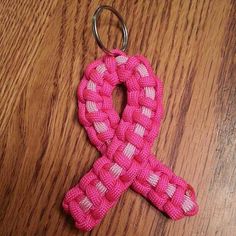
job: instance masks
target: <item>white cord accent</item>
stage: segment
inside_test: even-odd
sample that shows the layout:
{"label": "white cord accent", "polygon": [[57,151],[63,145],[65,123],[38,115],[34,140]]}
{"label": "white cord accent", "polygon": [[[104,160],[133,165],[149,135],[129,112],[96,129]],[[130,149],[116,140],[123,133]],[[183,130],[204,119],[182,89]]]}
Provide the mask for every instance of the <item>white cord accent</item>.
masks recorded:
{"label": "white cord accent", "polygon": [[110,170],[116,178],[117,177],[121,174],[121,173],[123,169],[122,170],[122,166],[121,168],[117,163],[114,163],[110,169]]}
{"label": "white cord accent", "polygon": [[192,210],[194,206],[194,201],[193,203],[190,197],[185,195],[184,197],[184,201],[183,202],[182,207],[185,213],[191,211]]}
{"label": "white cord accent", "polygon": [[136,68],[140,74],[142,76],[140,77],[145,77],[149,76],[148,72],[144,64],[139,64]]}
{"label": "white cord accent", "polygon": [[104,194],[105,193],[107,189],[102,183],[103,182],[98,182],[96,185],[97,189],[102,193]]}
{"label": "white cord accent", "polygon": [[106,131],[107,131],[107,127],[105,123],[103,122],[94,122],[94,126],[95,128],[98,133],[102,133]]}
{"label": "white cord accent", "polygon": [[105,66],[105,64],[101,64],[96,67],[96,71],[100,73],[101,74],[102,74],[107,70]]}
{"label": "white cord accent", "polygon": [[139,124],[136,124],[136,126],[134,132],[140,136],[143,137],[143,136],[145,132],[145,128]]}
{"label": "white cord accent", "polygon": [[93,205],[92,202],[88,199],[89,198],[85,196],[80,202],[80,204],[84,210],[85,212],[89,210],[92,206]]}
{"label": "white cord accent", "polygon": [[87,89],[92,91],[96,91],[96,84],[91,80],[89,80],[87,84]]}
{"label": "white cord accent", "polygon": [[90,113],[98,111],[97,107],[95,103],[91,101],[86,101],[86,107],[88,112]]}
{"label": "white cord accent", "polygon": [[152,186],[156,186],[159,180],[159,176],[154,174],[155,173],[151,173],[148,179],[148,181]]}
{"label": "white cord accent", "polygon": [[131,159],[135,152],[135,146],[129,143],[128,143],[124,149],[124,152],[123,150],[124,155],[130,159]]}
{"label": "white cord accent", "polygon": [[155,89],[152,87],[146,87],[144,88],[145,92],[147,98],[148,97],[152,99],[153,101],[155,97]]}
{"label": "white cord accent", "polygon": [[172,198],[176,189],[176,187],[174,185],[170,184],[169,183],[166,191],[166,192],[169,197]]}
{"label": "white cord accent", "polygon": [[120,55],[121,56],[117,56],[116,59],[117,64],[120,65],[126,63],[128,59],[127,57]]}

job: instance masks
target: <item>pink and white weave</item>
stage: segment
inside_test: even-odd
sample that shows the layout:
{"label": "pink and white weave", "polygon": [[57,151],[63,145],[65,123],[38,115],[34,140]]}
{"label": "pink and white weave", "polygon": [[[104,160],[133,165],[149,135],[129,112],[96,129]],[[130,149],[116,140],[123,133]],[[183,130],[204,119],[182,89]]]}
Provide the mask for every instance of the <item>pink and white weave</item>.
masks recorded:
{"label": "pink and white weave", "polygon": [[[115,56],[106,55],[90,64],[87,68],[78,89],[78,114],[80,122],[85,128],[91,141],[103,155],[93,164],[92,170],[85,174],[77,185],[67,192],[63,202],[64,209],[74,218],[76,227],[82,230],[88,231],[92,229],[99,223],[110,208],[115,205],[122,193],[130,187],[145,197],[150,201],[159,209],[175,220],[180,219],[185,216],[191,216],[197,213],[198,209],[193,189],[181,178],[176,176],[171,170],[157,160],[150,152],[153,142],[157,135],[162,117],[163,112],[162,99],[162,83],[154,74],[148,61],[143,56],[128,56],[124,53],[118,50],[114,50]],[[112,102],[112,92],[116,85],[123,82],[127,88],[127,104],[120,118],[116,111],[114,110]]]}

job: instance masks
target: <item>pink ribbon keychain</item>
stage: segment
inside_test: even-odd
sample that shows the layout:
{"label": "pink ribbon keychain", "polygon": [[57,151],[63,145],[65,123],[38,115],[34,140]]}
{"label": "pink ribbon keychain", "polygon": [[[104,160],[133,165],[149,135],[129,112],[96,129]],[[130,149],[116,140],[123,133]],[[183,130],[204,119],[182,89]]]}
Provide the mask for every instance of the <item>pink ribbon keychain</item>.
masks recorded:
{"label": "pink ribbon keychain", "polygon": [[[93,62],[87,67],[83,78],[78,88],[78,114],[80,122],[85,128],[91,141],[103,155],[93,164],[92,169],[84,175],[78,184],[66,193],[63,203],[63,208],[74,218],[76,227],[82,230],[89,231],[98,225],[109,209],[115,205],[121,195],[130,187],[149,200],[152,204],[175,220],[194,215],[198,212],[198,207],[192,187],[157,160],[150,150],[159,130],[163,112],[162,99],[162,83],[154,74],[148,60],[142,56],[128,56],[124,52],[127,46],[128,38],[127,29],[122,18],[116,10],[109,6],[100,6],[96,11],[93,17],[93,30],[97,43],[106,52],[103,57]],[[123,42],[121,50],[110,51],[103,46],[97,30],[97,19],[103,9],[109,10],[117,16],[122,26]],[[120,119],[112,104],[112,90],[122,82],[127,88],[127,104]]]}

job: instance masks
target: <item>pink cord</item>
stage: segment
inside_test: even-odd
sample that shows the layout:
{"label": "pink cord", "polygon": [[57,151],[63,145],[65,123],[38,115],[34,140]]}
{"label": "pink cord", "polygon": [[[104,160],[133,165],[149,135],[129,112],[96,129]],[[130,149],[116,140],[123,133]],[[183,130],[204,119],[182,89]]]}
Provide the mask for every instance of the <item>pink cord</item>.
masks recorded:
{"label": "pink cord", "polygon": [[[80,122],[85,128],[91,141],[103,155],[94,164],[92,168],[87,174],[83,176],[79,183],[67,193],[64,199],[63,204],[65,211],[71,214],[75,221],[76,227],[82,230],[91,230],[99,223],[110,208],[116,203],[123,192],[131,185],[134,190],[140,193],[150,201],[159,209],[167,214],[173,219],[177,220],[185,216],[190,216],[196,214],[198,210],[198,206],[195,200],[195,195],[192,187],[185,182],[182,178],[178,177],[169,169],[157,160],[150,152],[151,147],[159,129],[163,111],[162,102],[162,83],[154,74],[147,60],[141,56],[129,56],[118,50],[113,50],[118,56],[112,56],[106,55],[90,64],[87,69],[78,89],[78,102],[79,110],[78,114]],[[115,86],[123,82],[127,88],[127,104],[124,110],[121,119],[114,109],[112,103],[112,92]]]}

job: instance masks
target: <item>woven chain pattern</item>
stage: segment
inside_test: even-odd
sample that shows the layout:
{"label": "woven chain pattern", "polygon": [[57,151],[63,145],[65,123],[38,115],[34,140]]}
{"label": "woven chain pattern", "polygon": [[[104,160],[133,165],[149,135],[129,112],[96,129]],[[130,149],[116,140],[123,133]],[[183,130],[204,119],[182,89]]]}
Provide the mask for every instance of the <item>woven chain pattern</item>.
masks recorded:
{"label": "woven chain pattern", "polygon": [[[117,56],[115,57],[106,55],[100,59],[95,61],[88,66],[78,89],[78,101],[79,107],[78,114],[81,124],[83,124],[91,141],[103,155],[97,160],[90,171],[82,178],[78,184],[67,193],[63,202],[63,206],[66,211],[72,215],[78,228],[84,230],[90,230],[98,224],[110,208],[116,203],[123,192],[131,185],[134,190],[140,193],[149,200],[159,209],[163,211],[174,219],[179,219],[187,215],[193,215],[197,213],[198,207],[195,201],[195,197],[193,189],[181,178],[176,176],[172,171],[158,161],[150,152],[151,147],[159,129],[163,111],[162,108],[162,86],[161,82],[153,73],[151,67],[146,59],[141,56],[133,56],[129,57],[122,52],[116,50]],[[112,102],[112,92],[115,86],[123,82],[127,88],[127,104],[120,118],[116,111],[114,110]]]}

